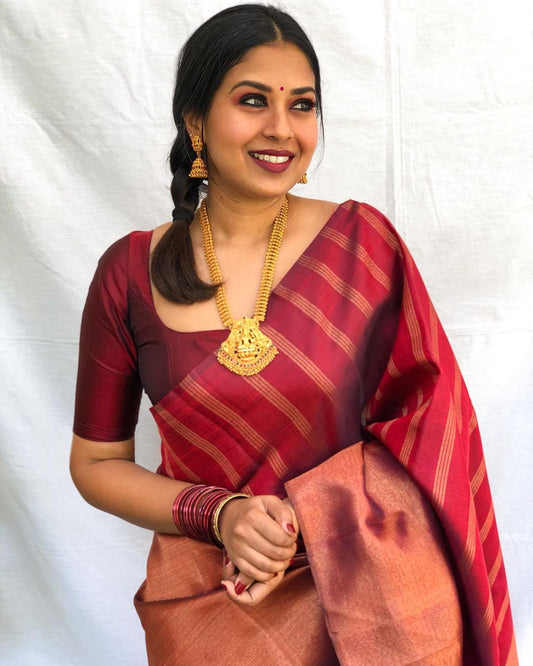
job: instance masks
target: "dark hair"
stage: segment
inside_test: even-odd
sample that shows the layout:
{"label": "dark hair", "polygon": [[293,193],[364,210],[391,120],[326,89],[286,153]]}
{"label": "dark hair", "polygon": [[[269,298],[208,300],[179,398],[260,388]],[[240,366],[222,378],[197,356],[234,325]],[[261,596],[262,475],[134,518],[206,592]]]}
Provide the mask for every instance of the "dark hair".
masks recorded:
{"label": "dark hair", "polygon": [[188,177],[194,155],[183,117],[189,113],[203,117],[207,114],[215,94],[228,70],[240,62],[248,51],[254,47],[273,42],[290,42],[299,48],[307,58],[314,74],[318,114],[321,110],[321,93],[319,63],[315,52],[307,36],[297,22],[288,14],[272,6],[256,4],[243,4],[223,10],[201,25],[184,45],[179,57],[173,103],[173,115],[177,130],[177,135],[170,152],[169,161],[172,174],[171,193],[174,204],[173,223],[161,239],[152,255],[151,268],[153,282],[162,295],[173,302],[189,304],[211,298],[218,286],[203,282],[197,274],[187,215],[183,208],[193,211],[198,207],[200,195],[205,189],[203,180]]}

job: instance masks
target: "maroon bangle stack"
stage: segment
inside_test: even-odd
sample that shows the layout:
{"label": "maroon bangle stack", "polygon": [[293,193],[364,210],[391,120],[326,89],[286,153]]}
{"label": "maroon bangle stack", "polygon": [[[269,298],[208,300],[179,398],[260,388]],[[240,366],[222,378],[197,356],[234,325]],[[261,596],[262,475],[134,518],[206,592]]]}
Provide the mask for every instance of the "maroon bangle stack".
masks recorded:
{"label": "maroon bangle stack", "polygon": [[178,494],[173,504],[172,511],[173,519],[179,531],[184,535],[221,547],[222,544],[217,536],[215,522],[215,516],[218,506],[225,500],[235,494],[226,489],[214,486],[200,485],[194,485],[186,488]]}

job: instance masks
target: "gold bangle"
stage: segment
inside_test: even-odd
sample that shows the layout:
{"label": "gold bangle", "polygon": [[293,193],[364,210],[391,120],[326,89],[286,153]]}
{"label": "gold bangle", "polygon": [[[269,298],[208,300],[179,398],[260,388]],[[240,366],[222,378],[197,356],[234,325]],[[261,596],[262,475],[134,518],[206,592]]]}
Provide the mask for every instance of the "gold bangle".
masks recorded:
{"label": "gold bangle", "polygon": [[221,547],[223,547],[222,537],[221,536],[218,523],[219,521],[220,514],[224,506],[230,501],[234,499],[241,498],[249,498],[250,496],[246,494],[242,493],[235,493],[228,496],[221,501],[216,508],[213,515],[212,527],[212,531],[215,538]]}

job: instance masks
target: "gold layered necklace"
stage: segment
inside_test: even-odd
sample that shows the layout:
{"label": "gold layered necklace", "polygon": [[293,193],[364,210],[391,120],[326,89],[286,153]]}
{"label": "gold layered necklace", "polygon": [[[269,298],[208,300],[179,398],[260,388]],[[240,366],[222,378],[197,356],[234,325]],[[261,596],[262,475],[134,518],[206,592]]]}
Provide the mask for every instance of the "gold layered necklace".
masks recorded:
{"label": "gold layered necklace", "polygon": [[230,329],[230,333],[217,352],[217,361],[240,376],[249,376],[257,374],[271,362],[278,352],[271,339],[260,330],[259,326],[265,319],[268,302],[272,287],[275,269],[288,215],[288,199],[285,197],[281,208],[274,221],[269,242],[253,316],[234,320],[231,316],[220,269],[214,248],[205,198],[202,202],[200,210],[200,220],[205,258],[212,282],[219,285],[216,295],[217,308],[224,325]]}

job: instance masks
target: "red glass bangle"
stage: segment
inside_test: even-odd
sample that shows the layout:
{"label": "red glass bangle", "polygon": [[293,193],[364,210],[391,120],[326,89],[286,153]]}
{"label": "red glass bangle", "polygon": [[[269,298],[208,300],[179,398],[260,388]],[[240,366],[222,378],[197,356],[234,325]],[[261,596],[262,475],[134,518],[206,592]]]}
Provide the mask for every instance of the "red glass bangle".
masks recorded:
{"label": "red glass bangle", "polygon": [[198,484],[186,487],[177,495],[172,507],[172,514],[174,522],[181,534],[221,547],[223,546],[218,526],[218,517],[223,506],[232,499],[240,497],[244,498],[249,496],[241,493],[234,493],[223,488]]}

